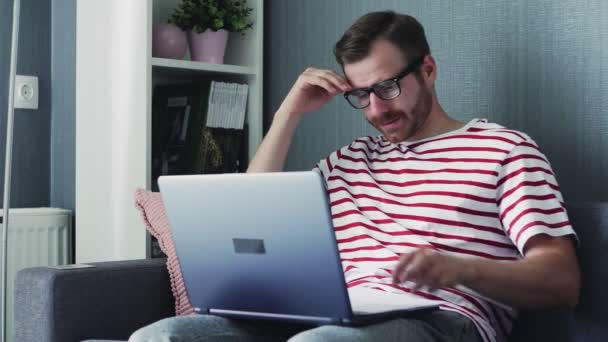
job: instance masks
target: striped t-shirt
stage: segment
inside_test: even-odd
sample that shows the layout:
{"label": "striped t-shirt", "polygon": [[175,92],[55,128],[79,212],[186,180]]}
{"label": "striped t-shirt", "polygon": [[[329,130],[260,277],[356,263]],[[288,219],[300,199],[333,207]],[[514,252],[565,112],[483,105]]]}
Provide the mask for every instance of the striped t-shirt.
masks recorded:
{"label": "striped t-shirt", "polygon": [[444,288],[433,291],[424,288],[413,292],[413,283],[407,282],[396,287],[392,285],[392,271],[401,255],[425,246],[452,256],[485,258],[495,260],[515,260],[521,258],[527,240],[533,236],[542,233],[557,236],[573,234],[555,176],[547,159],[533,140],[525,134],[481,119],[474,119],[458,130],[412,142],[391,143],[381,136],[360,138],[333,153],[316,165],[326,182],[338,245],[348,287],[366,287],[393,293],[412,293],[438,302],[441,309],[457,312],[473,320],[484,341],[503,341],[509,334],[516,312],[513,308],[494,304],[471,292],[466,293],[454,288]]}

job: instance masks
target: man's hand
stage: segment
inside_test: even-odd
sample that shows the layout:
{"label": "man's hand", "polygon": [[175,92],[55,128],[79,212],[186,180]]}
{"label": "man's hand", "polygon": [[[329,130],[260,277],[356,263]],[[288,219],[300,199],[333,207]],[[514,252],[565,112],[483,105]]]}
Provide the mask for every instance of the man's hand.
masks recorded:
{"label": "man's hand", "polygon": [[496,260],[474,257],[459,257],[443,254],[428,248],[422,249],[403,255],[393,272],[393,280],[395,284],[410,280],[416,284],[416,289],[426,285],[431,289],[461,285],[489,298],[513,307],[523,309],[533,309],[563,306],[573,307],[578,303],[580,291],[580,273],[571,236],[553,237],[544,234],[540,234],[530,238],[526,244],[523,258],[515,260]]}
{"label": "man's hand", "polygon": [[466,266],[464,259],[443,254],[429,248],[421,248],[411,253],[403,254],[393,273],[393,283],[397,284],[409,281],[416,283],[414,290],[416,290],[423,286],[427,286],[431,291],[437,289],[445,287],[451,287],[465,283],[470,271]]}
{"label": "man's hand", "polygon": [[250,162],[247,172],[277,172],[283,170],[290,144],[299,121],[303,114],[309,112],[317,110],[338,94],[351,89],[346,79],[333,71],[307,68],[299,77],[274,116],[272,124],[254,157]]}
{"label": "man's hand", "polygon": [[316,111],[328,102],[335,96],[351,89],[351,87],[344,77],[331,70],[326,70],[311,68],[307,68],[298,78],[292,87],[290,91],[279,108],[278,113],[286,113],[290,115],[301,115],[308,112]]}

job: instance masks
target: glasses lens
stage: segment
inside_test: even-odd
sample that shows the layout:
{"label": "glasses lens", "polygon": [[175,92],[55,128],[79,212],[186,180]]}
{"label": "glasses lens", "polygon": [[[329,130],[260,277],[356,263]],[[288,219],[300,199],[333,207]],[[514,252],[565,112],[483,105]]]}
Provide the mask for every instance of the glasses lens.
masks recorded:
{"label": "glasses lens", "polygon": [[392,80],[387,80],[374,85],[374,91],[376,95],[385,100],[389,100],[395,98],[400,95],[400,89],[398,83]]}
{"label": "glasses lens", "polygon": [[350,104],[354,107],[359,109],[362,108],[366,107],[369,103],[369,94],[365,91],[356,91],[348,94],[347,99]]}

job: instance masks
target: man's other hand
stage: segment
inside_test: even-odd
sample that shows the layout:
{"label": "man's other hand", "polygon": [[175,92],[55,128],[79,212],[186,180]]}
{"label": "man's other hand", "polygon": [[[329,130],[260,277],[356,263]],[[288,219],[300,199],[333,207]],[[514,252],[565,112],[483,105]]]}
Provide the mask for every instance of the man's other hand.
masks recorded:
{"label": "man's other hand", "polygon": [[350,85],[345,78],[330,70],[325,70],[309,67],[300,75],[292,87],[290,91],[279,108],[278,113],[284,113],[288,115],[295,115],[299,116],[305,113],[318,110],[335,96],[351,89]]}
{"label": "man's other hand", "polygon": [[445,287],[451,287],[465,283],[467,275],[467,269],[464,260],[460,258],[443,254],[430,248],[422,248],[410,253],[404,254],[395,268],[393,272],[393,283],[398,284],[406,281],[410,281],[416,284],[413,290],[416,290],[423,286],[428,286],[430,291]]}

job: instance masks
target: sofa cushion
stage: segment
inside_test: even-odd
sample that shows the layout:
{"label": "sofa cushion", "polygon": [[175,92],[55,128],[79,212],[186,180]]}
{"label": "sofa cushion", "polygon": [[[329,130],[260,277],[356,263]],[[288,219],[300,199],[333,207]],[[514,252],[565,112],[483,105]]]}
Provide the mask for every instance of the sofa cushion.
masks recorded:
{"label": "sofa cushion", "polygon": [[138,189],[135,194],[135,204],[142,216],[145,225],[150,234],[158,240],[161,249],[167,257],[167,265],[172,291],[175,298],[175,309],[176,315],[185,315],[192,314],[194,310],[188,299],[184,281],[173,241],[170,227],[160,193]]}

